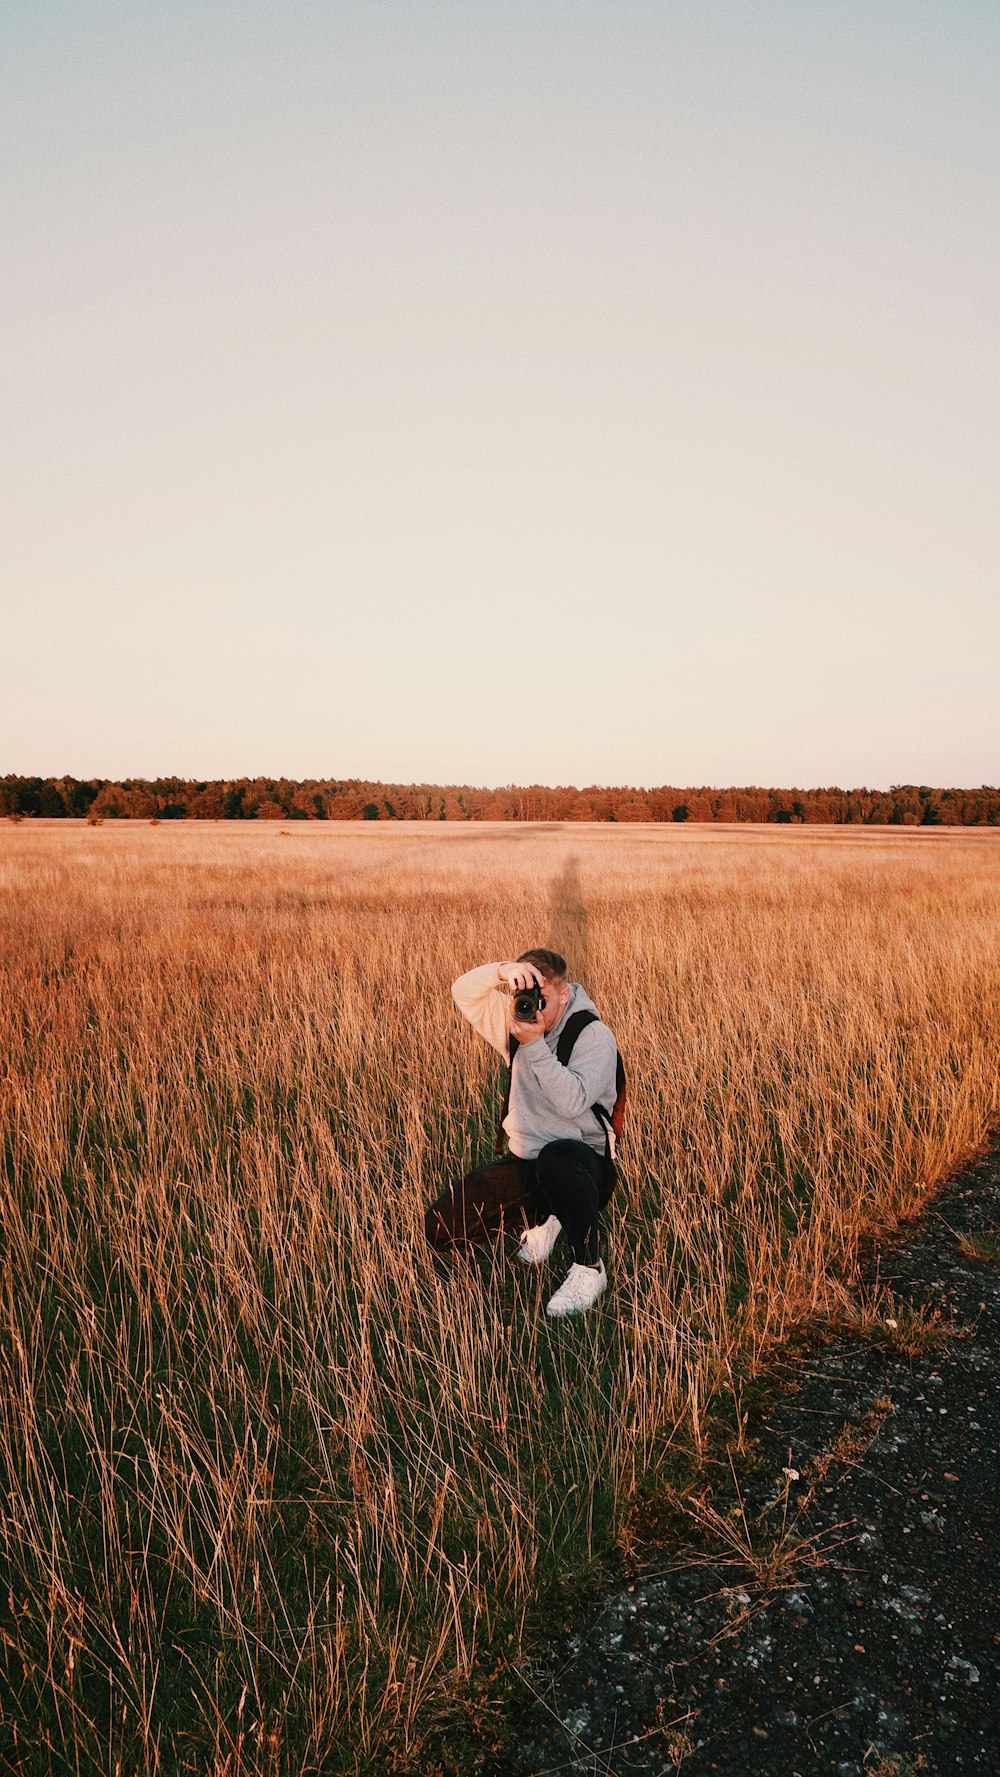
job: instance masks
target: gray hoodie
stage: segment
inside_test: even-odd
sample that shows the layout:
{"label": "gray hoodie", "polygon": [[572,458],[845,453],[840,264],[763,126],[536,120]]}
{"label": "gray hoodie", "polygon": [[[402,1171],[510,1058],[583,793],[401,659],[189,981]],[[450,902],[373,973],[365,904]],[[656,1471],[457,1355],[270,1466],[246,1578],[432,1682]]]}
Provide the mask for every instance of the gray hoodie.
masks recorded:
{"label": "gray hoodie", "polygon": [[[561,1139],[581,1140],[603,1155],[606,1133],[590,1107],[597,1101],[610,1112],[615,1102],[617,1047],[611,1031],[601,1022],[590,1022],[577,1037],[568,1066],[562,1066],[555,1054],[558,1039],[569,1017],[583,1009],[598,1010],[580,984],[571,984],[571,995],[563,1014],[550,1032],[518,1049],[513,1065],[509,1109],[503,1125],[512,1153],[523,1159],[532,1159],[550,1142]],[[459,1011],[507,1061],[511,998],[499,983],[499,963],[490,963],[469,971],[454,982],[451,991]]]}

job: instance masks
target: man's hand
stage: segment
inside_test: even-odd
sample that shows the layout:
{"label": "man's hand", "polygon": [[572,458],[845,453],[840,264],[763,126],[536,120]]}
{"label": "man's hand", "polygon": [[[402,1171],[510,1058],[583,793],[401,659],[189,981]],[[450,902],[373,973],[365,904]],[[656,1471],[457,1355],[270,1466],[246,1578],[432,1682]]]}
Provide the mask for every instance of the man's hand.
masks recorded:
{"label": "man's hand", "polygon": [[[544,980],[537,968],[531,963],[520,961],[502,963],[498,968],[498,978],[515,993],[537,986],[543,988]],[[541,1012],[537,1012],[533,1021],[521,1021],[511,1018],[510,1031],[520,1044],[530,1043],[545,1034]]]}
{"label": "man's hand", "polygon": [[498,979],[505,983],[515,992],[526,989],[534,985],[543,986],[543,978],[533,964],[522,962],[506,962],[498,966]]}

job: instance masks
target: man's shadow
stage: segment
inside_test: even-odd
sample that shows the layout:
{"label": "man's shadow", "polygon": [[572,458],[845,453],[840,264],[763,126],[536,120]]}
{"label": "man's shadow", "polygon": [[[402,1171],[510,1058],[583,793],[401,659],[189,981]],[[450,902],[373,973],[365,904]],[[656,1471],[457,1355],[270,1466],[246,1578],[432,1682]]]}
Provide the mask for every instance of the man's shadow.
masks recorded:
{"label": "man's shadow", "polygon": [[549,947],[567,958],[570,977],[590,992],[591,972],[588,925],[589,918],[583,898],[577,859],[570,857],[553,883],[549,920],[550,934]]}

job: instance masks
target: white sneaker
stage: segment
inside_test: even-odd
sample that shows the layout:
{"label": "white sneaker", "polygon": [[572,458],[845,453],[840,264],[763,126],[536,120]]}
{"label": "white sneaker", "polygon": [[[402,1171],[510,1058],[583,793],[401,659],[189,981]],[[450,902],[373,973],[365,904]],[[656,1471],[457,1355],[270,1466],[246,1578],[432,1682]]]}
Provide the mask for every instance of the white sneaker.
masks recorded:
{"label": "white sneaker", "polygon": [[576,1263],[572,1265],[566,1279],[548,1302],[546,1311],[549,1316],[558,1317],[584,1312],[594,1305],[607,1286],[608,1281],[605,1267],[602,1260],[597,1269]]}
{"label": "white sneaker", "polygon": [[525,1264],[540,1264],[549,1258],[561,1230],[562,1224],[554,1215],[550,1215],[545,1222],[526,1228],[523,1233],[517,1255]]}

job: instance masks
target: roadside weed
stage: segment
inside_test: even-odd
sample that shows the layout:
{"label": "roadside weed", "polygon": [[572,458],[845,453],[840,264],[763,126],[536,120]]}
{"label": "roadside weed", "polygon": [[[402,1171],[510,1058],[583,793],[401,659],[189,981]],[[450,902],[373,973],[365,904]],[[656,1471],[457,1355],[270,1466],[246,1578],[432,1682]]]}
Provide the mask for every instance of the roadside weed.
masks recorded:
{"label": "roadside weed", "polygon": [[967,1232],[956,1240],[957,1250],[963,1258],[984,1263],[1000,1263],[1000,1231]]}
{"label": "roadside weed", "polygon": [[950,1340],[967,1336],[974,1330],[969,1324],[951,1319],[934,1303],[916,1304],[896,1299],[891,1291],[878,1288],[869,1292],[862,1291],[836,1314],[832,1324],[838,1329],[851,1332],[902,1357],[914,1359],[945,1344]]}

